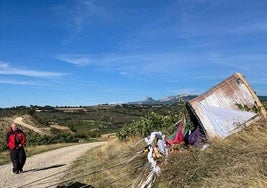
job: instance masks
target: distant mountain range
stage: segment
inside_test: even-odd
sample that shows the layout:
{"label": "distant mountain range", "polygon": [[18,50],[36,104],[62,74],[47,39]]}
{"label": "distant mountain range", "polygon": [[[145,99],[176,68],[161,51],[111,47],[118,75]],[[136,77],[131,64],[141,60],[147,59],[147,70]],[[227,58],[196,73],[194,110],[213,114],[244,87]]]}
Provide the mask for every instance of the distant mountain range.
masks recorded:
{"label": "distant mountain range", "polygon": [[[183,101],[186,102],[198,96],[199,95],[193,95],[181,94],[183,95],[172,96],[168,96],[164,98],[156,100],[151,97],[147,97],[146,100],[142,101],[129,102],[126,104],[144,104],[149,105],[166,104],[171,104]],[[267,101],[267,96],[258,96],[261,101]]]}
{"label": "distant mountain range", "polygon": [[164,104],[171,104],[183,101],[185,101],[185,102],[190,100],[198,96],[196,95],[188,95],[184,94],[182,95],[172,96],[168,96],[164,98],[157,100],[156,100],[151,97],[147,97],[146,100],[142,101],[129,102],[126,104],[145,104],[149,105]]}

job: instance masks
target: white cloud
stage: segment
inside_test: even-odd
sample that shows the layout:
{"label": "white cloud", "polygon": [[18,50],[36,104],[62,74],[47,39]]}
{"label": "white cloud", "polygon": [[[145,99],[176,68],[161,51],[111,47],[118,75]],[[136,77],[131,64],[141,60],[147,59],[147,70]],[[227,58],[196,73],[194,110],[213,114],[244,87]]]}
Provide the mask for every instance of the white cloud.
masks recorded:
{"label": "white cloud", "polygon": [[0,83],[3,84],[8,84],[19,85],[23,85],[36,86],[36,85],[40,86],[41,84],[34,82],[30,81],[26,81],[14,80],[4,80],[0,79]]}
{"label": "white cloud", "polygon": [[[67,33],[62,39],[62,44],[65,45],[72,42],[76,40],[80,40],[85,37],[86,38],[90,32],[90,28],[93,28],[101,22],[110,22],[112,19],[112,15],[110,12],[111,9],[106,7],[108,3],[102,3],[98,1],[88,0],[74,0],[68,5],[64,4],[58,5],[51,8],[56,16],[59,20],[60,25],[66,29]],[[85,32],[84,35],[81,33]]]}
{"label": "white cloud", "polygon": [[193,56],[188,54],[163,53],[161,54],[128,54],[124,55],[118,54],[110,54],[98,56],[67,54],[60,55],[56,56],[58,60],[78,66],[85,66],[89,65],[97,67],[99,71],[108,71],[117,72],[118,74],[130,77],[135,77],[134,74],[139,76],[144,75],[167,74],[187,69],[196,67],[195,63],[199,62],[203,57],[197,54]]}
{"label": "white cloud", "polygon": [[[230,75],[237,71],[247,75],[261,75],[266,69],[264,65],[267,59],[267,56],[263,54],[240,54],[228,55],[216,53],[199,54],[197,52],[193,54],[187,53],[173,53],[151,54],[110,54],[98,56],[84,55],[59,55],[57,58],[62,61],[74,64],[77,66],[88,66],[97,68],[96,70],[103,72],[111,72],[131,79],[140,80],[144,80],[152,76],[156,76],[156,78],[168,75],[169,82],[173,82],[179,77],[189,77],[195,80],[214,81],[224,79],[226,75]],[[187,93],[191,93],[195,91],[190,91]]]}
{"label": "white cloud", "polygon": [[103,4],[100,5],[96,0],[96,2],[91,0],[76,0],[71,2],[73,4],[67,5],[59,5],[52,7],[54,14],[62,20],[62,24],[71,31],[71,35],[68,40],[70,40],[73,38],[82,31],[84,30],[84,28],[93,22],[97,20],[106,20],[110,19],[111,15],[108,15],[109,9],[105,8]]}
{"label": "white cloud", "polygon": [[9,65],[10,64],[4,61],[0,61],[0,69],[7,69]]}
{"label": "white cloud", "polygon": [[67,74],[57,72],[53,72],[39,71],[26,69],[22,69],[13,67],[10,66],[10,64],[2,61],[0,61],[0,75],[18,75],[32,77],[44,78],[57,77],[66,75]]}
{"label": "white cloud", "polygon": [[83,26],[89,22],[90,22],[90,18],[95,17],[97,17],[105,15],[105,11],[103,8],[92,1],[84,0],[78,0],[72,12],[72,16],[71,18],[75,25],[77,30],[81,30]]}
{"label": "white cloud", "polygon": [[198,94],[197,95],[201,93],[200,91],[196,91],[196,89],[192,88],[179,88],[181,89],[177,89],[175,92],[178,94],[184,95],[182,94],[186,95],[187,94],[192,94],[190,95],[194,94]]}
{"label": "white cloud", "polygon": [[251,71],[267,70],[266,66],[265,65],[267,60],[267,56],[266,54],[262,54],[257,53],[253,54],[243,54],[225,55],[221,55],[219,54],[210,56],[209,60],[210,59],[213,63],[226,67],[229,67],[240,70]]}
{"label": "white cloud", "polygon": [[181,60],[181,56],[178,54],[136,54],[132,55],[113,55],[107,56],[101,60],[102,64],[103,65],[112,67],[123,70],[129,70],[130,72],[135,71],[133,72],[145,73],[145,71],[154,72],[159,72],[157,73],[163,72],[167,69],[168,69],[168,71],[170,66],[179,64],[180,63],[176,60]]}
{"label": "white cloud", "polygon": [[90,56],[82,55],[73,55],[64,54],[56,56],[56,60],[57,59],[64,62],[76,65],[76,66],[80,66],[80,67],[89,65],[91,62],[90,58],[88,57]]}
{"label": "white cloud", "polygon": [[[254,2],[239,4],[241,3],[231,3],[230,9],[235,11],[228,11],[230,2],[226,1],[196,0],[185,0],[183,1],[177,1],[170,3],[168,8],[156,19],[152,20],[146,24],[141,25],[130,33],[122,43],[122,49],[139,50],[148,50],[157,48],[161,50],[175,49],[175,47],[179,50],[191,50],[195,48],[205,47],[209,47],[213,50],[221,46],[227,46],[228,50],[234,48],[232,44],[238,44],[239,40],[243,38],[251,43],[258,37],[256,35],[266,34],[267,30],[267,20],[264,6],[260,7],[259,10],[255,10]],[[252,42],[247,39],[254,35]]]}

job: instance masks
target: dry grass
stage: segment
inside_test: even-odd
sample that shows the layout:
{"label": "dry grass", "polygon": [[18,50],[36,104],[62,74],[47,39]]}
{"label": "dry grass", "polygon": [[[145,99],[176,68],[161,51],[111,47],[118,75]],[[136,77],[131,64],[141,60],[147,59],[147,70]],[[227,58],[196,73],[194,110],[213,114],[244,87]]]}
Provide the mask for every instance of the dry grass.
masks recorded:
{"label": "dry grass", "polygon": [[201,151],[194,149],[190,149],[171,156],[167,165],[163,169],[160,179],[156,186],[157,187],[235,187],[267,187],[267,121],[261,121],[223,140],[213,140],[210,147],[203,151]]}
{"label": "dry grass", "polygon": [[92,185],[98,188],[105,187],[128,187],[138,182],[138,178],[140,178],[140,174],[145,171],[148,166],[143,164],[147,163],[146,158],[146,154],[141,153],[140,155],[135,154],[144,148],[142,144],[134,149],[129,146],[138,140],[135,139],[127,143],[118,141],[117,139],[114,139],[105,145],[91,150],[87,153],[79,158],[72,166],[70,172],[63,179],[65,185],[71,182],[78,182]]}
{"label": "dry grass", "polygon": [[[257,187],[267,187],[267,121],[261,121],[223,140],[218,139],[211,141],[211,145],[204,151],[200,151],[195,148],[185,149],[170,155],[167,163],[161,165],[161,174],[153,187],[167,188],[180,187]],[[91,150],[75,162],[69,172],[63,179],[65,185],[71,182],[79,182],[92,185],[99,188],[104,187],[136,187],[137,183],[141,181],[148,173],[149,167],[146,157],[146,153],[142,153],[128,164],[124,162],[129,160],[139,151],[143,149],[144,143],[133,149],[129,146],[137,142],[141,138],[135,138],[128,142],[120,142],[116,139],[111,141],[107,145]]]}

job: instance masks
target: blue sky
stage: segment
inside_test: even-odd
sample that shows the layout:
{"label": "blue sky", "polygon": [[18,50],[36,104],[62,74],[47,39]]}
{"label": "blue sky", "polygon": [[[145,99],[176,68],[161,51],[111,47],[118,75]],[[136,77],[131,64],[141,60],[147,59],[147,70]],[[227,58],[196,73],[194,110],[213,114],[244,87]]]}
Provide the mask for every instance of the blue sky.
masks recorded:
{"label": "blue sky", "polygon": [[29,0],[0,0],[0,94],[1,102],[0,107],[39,105],[68,106],[91,105],[143,100],[148,96],[155,99],[182,94],[200,94],[204,92],[236,72],[244,74],[251,85],[258,95],[267,95],[267,1],[263,0],[172,0],[134,0],[47,0],[43,1]]}

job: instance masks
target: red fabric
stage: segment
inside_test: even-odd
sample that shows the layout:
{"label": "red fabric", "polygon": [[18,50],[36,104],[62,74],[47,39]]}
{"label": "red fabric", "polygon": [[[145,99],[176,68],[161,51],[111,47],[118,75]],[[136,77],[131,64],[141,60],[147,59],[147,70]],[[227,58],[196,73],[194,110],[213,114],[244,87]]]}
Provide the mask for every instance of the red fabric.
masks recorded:
{"label": "red fabric", "polygon": [[184,139],[183,130],[183,121],[180,121],[178,128],[178,131],[173,140],[166,140],[166,144],[168,145],[177,144],[181,143]]}
{"label": "red fabric", "polygon": [[[11,149],[15,149],[20,143],[23,147],[26,143],[26,137],[24,133],[20,130],[15,131],[17,132],[10,131],[8,132],[7,137],[7,144],[10,150]],[[16,144],[16,136],[18,141]]]}

